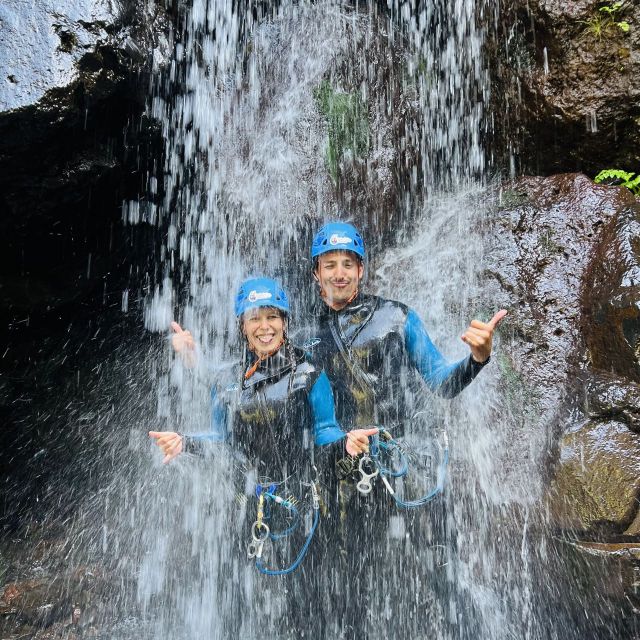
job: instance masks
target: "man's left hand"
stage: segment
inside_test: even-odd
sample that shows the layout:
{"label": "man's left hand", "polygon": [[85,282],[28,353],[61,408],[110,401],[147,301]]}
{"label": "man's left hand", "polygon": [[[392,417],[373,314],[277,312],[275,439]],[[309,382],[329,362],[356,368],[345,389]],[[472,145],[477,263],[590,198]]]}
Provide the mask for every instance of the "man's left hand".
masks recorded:
{"label": "man's left hand", "polygon": [[506,310],[502,309],[495,314],[488,323],[473,319],[470,325],[462,336],[462,340],[470,347],[473,360],[479,363],[483,363],[487,361],[491,354],[493,333],[495,329],[507,314]]}
{"label": "man's left hand", "polygon": [[362,453],[369,453],[369,437],[378,433],[379,429],[376,427],[366,429],[355,429],[347,433],[346,438],[346,449],[347,453],[353,456],[356,456]]}

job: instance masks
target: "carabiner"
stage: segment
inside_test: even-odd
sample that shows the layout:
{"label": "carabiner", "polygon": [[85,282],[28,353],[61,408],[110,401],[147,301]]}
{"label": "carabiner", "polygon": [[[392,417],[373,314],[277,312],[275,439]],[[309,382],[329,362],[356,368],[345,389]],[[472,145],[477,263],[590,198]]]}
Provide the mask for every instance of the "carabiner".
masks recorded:
{"label": "carabiner", "polygon": [[269,535],[270,531],[268,525],[257,521],[253,523],[251,530],[252,540],[247,547],[247,555],[248,559],[254,558],[261,558],[263,547],[265,542]]}
{"label": "carabiner", "polygon": [[[363,456],[360,460],[358,468],[361,475],[361,479],[357,484],[357,489],[361,494],[368,495],[371,491],[373,487],[371,480],[379,474],[379,470],[372,459],[368,456]],[[373,472],[367,473],[364,466],[370,464],[373,468]]]}

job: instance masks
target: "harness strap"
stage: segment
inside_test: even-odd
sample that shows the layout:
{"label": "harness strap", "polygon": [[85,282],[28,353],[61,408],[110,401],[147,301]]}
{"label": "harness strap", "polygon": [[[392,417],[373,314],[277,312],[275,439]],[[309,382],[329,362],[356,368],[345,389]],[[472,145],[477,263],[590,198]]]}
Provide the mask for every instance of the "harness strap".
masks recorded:
{"label": "harness strap", "polygon": [[[363,391],[375,397],[376,393],[373,381],[360,365],[353,355],[342,334],[338,326],[338,319],[336,315],[333,322],[329,323],[331,333],[339,352],[353,377],[360,385]],[[367,318],[362,322],[360,327],[356,333],[352,336],[351,343],[371,319],[375,310],[375,307]]]}

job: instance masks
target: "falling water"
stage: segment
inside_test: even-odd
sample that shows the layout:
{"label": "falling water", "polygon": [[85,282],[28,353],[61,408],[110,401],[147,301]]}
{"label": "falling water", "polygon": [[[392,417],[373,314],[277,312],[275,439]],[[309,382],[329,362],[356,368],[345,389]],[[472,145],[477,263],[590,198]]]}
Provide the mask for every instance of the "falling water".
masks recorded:
{"label": "falling water", "polygon": [[[473,316],[486,318],[496,310],[492,301],[483,297],[483,248],[476,231],[486,214],[481,187],[486,164],[482,143],[489,89],[482,53],[483,0],[432,1],[419,11],[398,0],[372,7],[364,3],[283,1],[263,16],[260,3],[194,0],[181,14],[173,58],[157,67],[148,113],[160,123],[166,144],[164,169],[149,179],[150,202],[125,202],[122,215],[127,224],[155,224],[162,236],[158,259],[150,273],[145,305],[145,327],[166,336],[174,318],[195,334],[199,351],[199,368],[190,372],[171,356],[168,340],[148,354],[144,367],[155,394],[119,410],[130,433],[123,449],[116,451],[105,489],[82,509],[68,554],[81,558],[103,558],[115,583],[94,619],[105,638],[145,637],[170,640],[239,637],[289,638],[283,608],[288,583],[278,579],[267,584],[243,558],[225,459],[183,457],[164,467],[144,434],[148,426],[193,433],[208,428],[208,387],[218,368],[238,356],[238,337],[231,299],[238,282],[249,274],[267,273],[281,279],[293,298],[293,322],[300,321],[313,294],[307,257],[312,233],[324,220],[337,217],[355,220],[363,229],[373,256],[368,267],[367,288],[411,304],[423,317],[435,341],[451,359],[467,353],[458,336]],[[504,391],[509,371],[497,355],[496,362],[454,403],[430,397],[433,419],[447,427],[452,443],[451,487],[446,498],[451,547],[446,554],[447,591],[439,594],[436,583],[428,602],[415,602],[406,584],[388,584],[389,594],[401,601],[407,617],[396,624],[416,637],[490,639],[562,637],[545,631],[535,613],[529,509],[541,493],[542,436],[522,437],[527,401],[515,385]],[[364,602],[354,602],[369,621],[372,639],[383,611],[368,611]],[[423,563],[429,550],[418,550],[403,562]],[[513,445],[527,448],[526,462],[514,461]],[[338,104],[345,109],[341,122],[331,118]],[[122,308],[128,308],[131,292],[123,292]]]}

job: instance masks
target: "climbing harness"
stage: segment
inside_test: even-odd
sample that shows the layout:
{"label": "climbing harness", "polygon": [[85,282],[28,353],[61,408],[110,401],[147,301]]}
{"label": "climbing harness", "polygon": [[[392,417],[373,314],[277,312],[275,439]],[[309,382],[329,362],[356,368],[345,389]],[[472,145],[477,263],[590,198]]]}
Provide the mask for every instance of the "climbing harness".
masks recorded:
{"label": "climbing harness", "polygon": [[[256,519],[251,528],[251,540],[247,547],[247,559],[254,559],[257,570],[264,575],[277,576],[290,574],[301,564],[308,550],[318,525],[320,517],[320,497],[318,487],[318,473],[315,463],[313,448],[311,446],[310,465],[314,475],[310,483],[304,483],[310,487],[312,502],[313,520],[301,549],[291,564],[283,569],[272,569],[265,567],[262,557],[264,546],[267,541],[276,542],[284,539],[293,534],[302,521],[297,499],[291,495],[286,498],[277,495],[278,483],[258,483],[255,492],[257,500],[257,512]],[[274,511],[276,507],[284,510],[284,515],[292,521],[284,530],[275,532],[266,521],[273,521],[275,517]]]}
{"label": "climbing harness", "polygon": [[[369,454],[356,458],[350,456],[338,462],[337,467],[339,477],[344,478],[351,476],[357,479],[356,489],[364,496],[370,494],[373,488],[373,481],[379,477],[382,481],[387,491],[398,507],[409,509],[420,507],[430,502],[443,492],[449,456],[447,432],[442,430],[442,442],[438,444],[442,451],[436,474],[436,483],[432,488],[419,498],[412,500],[407,500],[399,496],[389,479],[406,477],[409,471],[409,464],[407,451],[400,443],[393,439],[390,433],[384,428],[380,428],[379,433],[371,437]],[[382,463],[383,457],[392,457],[395,453],[399,459],[399,464],[395,469]]]}

